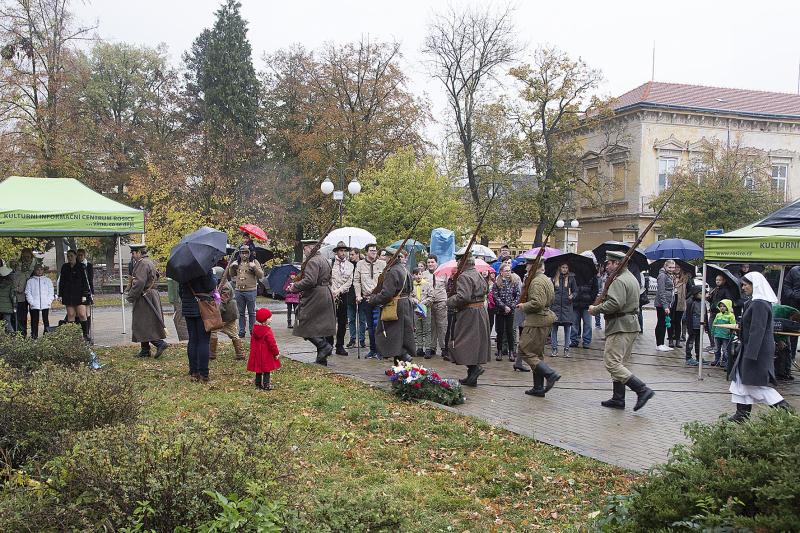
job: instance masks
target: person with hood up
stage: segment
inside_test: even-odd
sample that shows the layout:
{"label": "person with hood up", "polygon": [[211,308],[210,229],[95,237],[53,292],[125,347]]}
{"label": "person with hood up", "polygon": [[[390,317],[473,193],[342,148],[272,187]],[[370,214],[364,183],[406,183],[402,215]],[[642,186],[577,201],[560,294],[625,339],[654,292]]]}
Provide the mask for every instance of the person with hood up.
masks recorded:
{"label": "person with hood up", "polygon": [[723,324],[736,324],[736,319],[732,312],[732,300],[724,299],[718,303],[718,312],[712,325],[712,335],[715,341],[715,358],[711,366],[726,366],[728,361],[730,340],[732,336],[732,330],[727,328],[718,327]]}
{"label": "person with hood up", "polygon": [[732,402],[736,404],[736,412],[727,420],[739,423],[749,419],[753,403],[759,403],[775,407],[793,409],[776,390],[768,385],[776,383],[774,368],[775,343],[773,337],[773,305],[779,301],[768,282],[760,272],[749,272],[742,279],[742,290],[750,300],[745,305],[741,321],[740,334],[741,344],[739,352],[729,374]]}

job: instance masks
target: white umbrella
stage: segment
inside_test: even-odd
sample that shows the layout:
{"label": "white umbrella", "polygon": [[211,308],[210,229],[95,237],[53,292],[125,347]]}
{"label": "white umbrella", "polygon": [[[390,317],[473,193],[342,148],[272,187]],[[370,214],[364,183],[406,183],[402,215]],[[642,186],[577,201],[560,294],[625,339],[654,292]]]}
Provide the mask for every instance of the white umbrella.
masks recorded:
{"label": "white umbrella", "polygon": [[376,237],[364,229],[353,227],[343,227],[332,231],[323,240],[323,245],[337,245],[339,241],[342,241],[350,247],[357,247],[363,249],[367,244],[376,243]]}
{"label": "white umbrella", "polygon": [[493,262],[497,260],[497,256],[491,249],[486,246],[478,244],[473,244],[471,251],[471,255],[475,257],[480,257],[488,259]]}

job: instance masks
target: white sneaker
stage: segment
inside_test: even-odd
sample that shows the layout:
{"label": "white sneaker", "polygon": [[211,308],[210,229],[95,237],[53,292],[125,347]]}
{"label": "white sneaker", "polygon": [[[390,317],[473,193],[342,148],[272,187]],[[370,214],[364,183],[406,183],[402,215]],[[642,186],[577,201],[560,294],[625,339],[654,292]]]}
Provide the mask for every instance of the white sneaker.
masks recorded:
{"label": "white sneaker", "polygon": [[664,352],[665,351],[672,351],[673,349],[668,347],[668,346],[662,344],[662,345],[657,346],[656,350]]}

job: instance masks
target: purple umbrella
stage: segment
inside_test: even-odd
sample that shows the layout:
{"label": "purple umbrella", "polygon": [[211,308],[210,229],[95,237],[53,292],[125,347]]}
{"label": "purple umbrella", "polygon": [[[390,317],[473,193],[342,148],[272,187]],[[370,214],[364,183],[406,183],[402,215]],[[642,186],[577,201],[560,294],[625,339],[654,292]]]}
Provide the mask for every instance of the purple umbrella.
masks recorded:
{"label": "purple umbrella", "polygon": [[[543,254],[543,259],[547,259],[554,256],[562,254],[563,252],[559,250],[545,246],[545,250]],[[523,261],[525,257],[530,256],[535,257],[539,253],[540,247],[535,247],[537,248],[532,248],[524,252],[517,256],[517,259],[522,259]]]}

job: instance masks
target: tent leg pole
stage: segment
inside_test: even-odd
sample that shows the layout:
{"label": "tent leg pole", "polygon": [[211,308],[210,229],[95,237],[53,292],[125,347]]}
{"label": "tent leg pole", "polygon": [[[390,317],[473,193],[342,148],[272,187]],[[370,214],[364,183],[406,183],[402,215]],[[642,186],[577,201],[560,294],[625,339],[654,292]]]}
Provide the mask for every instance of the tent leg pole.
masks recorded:
{"label": "tent leg pole", "polygon": [[122,328],[122,333],[126,335],[125,303],[124,293],[123,276],[123,270],[121,250],[121,240],[119,235],[117,235],[117,245],[119,261],[120,288],[121,306]]}
{"label": "tent leg pole", "polygon": [[780,265],[781,270],[780,273],[779,280],[777,298],[778,296],[778,302],[781,303],[781,298],[785,272],[785,265]]}
{"label": "tent leg pole", "polygon": [[706,263],[704,260],[703,265],[701,301],[701,327],[697,349],[699,353],[698,370],[698,379],[703,381],[703,346],[704,328],[706,320],[706,278],[707,272]]}

